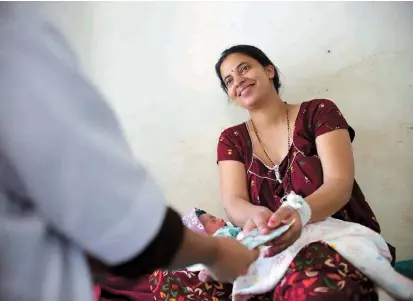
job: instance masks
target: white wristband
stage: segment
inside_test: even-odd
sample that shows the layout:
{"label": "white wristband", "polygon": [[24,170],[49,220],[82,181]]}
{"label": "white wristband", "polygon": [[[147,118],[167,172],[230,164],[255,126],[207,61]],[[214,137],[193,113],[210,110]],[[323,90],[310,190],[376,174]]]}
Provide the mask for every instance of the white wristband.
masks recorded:
{"label": "white wristband", "polygon": [[291,192],[287,197],[286,201],[282,203],[281,207],[288,206],[291,208],[295,209],[299,215],[301,220],[302,226],[303,227],[308,223],[311,218],[311,209],[307,202],[301,196],[297,195],[293,192]]}

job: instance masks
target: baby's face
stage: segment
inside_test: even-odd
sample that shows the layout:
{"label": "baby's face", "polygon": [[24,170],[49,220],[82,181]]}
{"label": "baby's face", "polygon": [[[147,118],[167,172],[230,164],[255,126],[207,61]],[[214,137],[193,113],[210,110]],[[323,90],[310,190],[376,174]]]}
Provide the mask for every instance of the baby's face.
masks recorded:
{"label": "baby's face", "polygon": [[225,226],[226,226],[226,222],[222,219],[219,219],[212,215],[205,213],[207,214],[202,214],[199,218],[207,233],[207,234],[212,235],[219,229]]}

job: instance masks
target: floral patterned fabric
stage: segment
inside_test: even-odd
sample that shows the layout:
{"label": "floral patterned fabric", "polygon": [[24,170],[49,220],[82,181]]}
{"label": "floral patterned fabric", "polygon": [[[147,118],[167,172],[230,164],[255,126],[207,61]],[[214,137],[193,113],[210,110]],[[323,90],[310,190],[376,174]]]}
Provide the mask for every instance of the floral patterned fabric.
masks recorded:
{"label": "floral patterned fabric", "polygon": [[[258,296],[249,300],[257,300],[268,301],[272,300],[283,301],[317,301],[321,300],[348,301],[356,301],[371,300],[376,296],[374,290],[373,283],[345,259],[326,244],[321,242],[311,244],[300,251],[286,273],[284,277],[274,291],[264,295]],[[232,285],[215,282],[209,283],[204,283],[199,280],[196,273],[184,270],[171,272],[158,270],[149,277],[150,286],[156,300],[163,301],[191,301],[195,300],[210,301],[226,301],[231,300]]]}
{"label": "floral patterned fabric", "polygon": [[[246,122],[222,131],[217,147],[218,161],[233,160],[243,163],[246,169],[250,200],[252,204],[264,206],[274,211],[280,207],[280,199],[285,195],[288,177],[284,177],[288,168],[291,170],[291,188],[298,194],[305,197],[317,190],[323,184],[323,175],[321,162],[317,155],[315,139],[319,136],[337,129],[348,129],[352,141],[356,133],[348,124],[335,104],[329,100],[323,99],[315,99],[301,104],[294,128],[293,143],[286,158],[281,161],[279,171],[283,179],[282,183],[277,182],[275,172],[254,156],[252,143]],[[375,296],[372,282],[333,249],[322,243],[313,243],[302,249],[291,264],[288,271],[275,290],[264,296],[257,296],[254,300],[284,300],[307,301],[332,300],[336,301],[345,300],[372,300]],[[206,284],[199,281],[195,273],[184,271],[176,272],[158,271],[150,277],[150,284],[156,300],[168,301],[201,300],[230,300],[231,285],[223,285],[219,283]],[[355,180],[351,198],[348,204],[332,217],[361,224],[379,233],[380,227],[357,182]],[[389,245],[393,258],[395,258],[395,249]],[[194,298],[197,293],[199,298]]]}
{"label": "floral patterned fabric", "polygon": [[307,248],[301,250],[288,270],[280,284],[276,288],[273,294],[273,299],[282,301],[287,300],[301,301],[320,300],[332,300],[336,301],[347,300],[370,300],[375,296],[373,283],[368,279],[350,263],[326,244],[320,242],[309,245]]}
{"label": "floral patterned fabric", "polygon": [[150,276],[149,281],[151,289],[154,294],[155,300],[174,301],[222,301],[229,300],[232,288],[232,285],[215,282],[211,283],[204,283],[198,279],[198,273],[190,272],[186,270],[174,271],[170,272],[166,271],[157,270]]}

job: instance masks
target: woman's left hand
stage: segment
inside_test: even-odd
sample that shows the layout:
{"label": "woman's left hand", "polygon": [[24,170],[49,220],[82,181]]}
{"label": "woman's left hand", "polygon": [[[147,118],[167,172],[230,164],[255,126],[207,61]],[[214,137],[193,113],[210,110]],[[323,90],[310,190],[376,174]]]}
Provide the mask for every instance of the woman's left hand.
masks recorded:
{"label": "woman's left hand", "polygon": [[284,206],[279,208],[276,212],[274,212],[268,221],[268,226],[270,229],[274,229],[284,224],[288,224],[294,220],[295,220],[290,229],[281,236],[272,241],[268,243],[271,247],[266,250],[263,257],[272,257],[288,248],[290,246],[300,237],[301,233],[302,225],[300,217],[296,210],[288,206]]}

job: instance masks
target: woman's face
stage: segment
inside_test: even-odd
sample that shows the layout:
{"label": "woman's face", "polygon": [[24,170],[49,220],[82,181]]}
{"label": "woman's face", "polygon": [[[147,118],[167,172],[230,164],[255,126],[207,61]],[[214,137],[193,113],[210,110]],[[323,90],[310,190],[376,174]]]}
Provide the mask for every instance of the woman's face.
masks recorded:
{"label": "woman's face", "polygon": [[220,69],[221,75],[226,86],[229,98],[241,106],[249,110],[257,106],[260,100],[273,91],[275,91],[272,80],[275,74],[275,69],[271,66],[263,67],[258,61],[244,54],[235,53],[228,56],[221,65]]}

